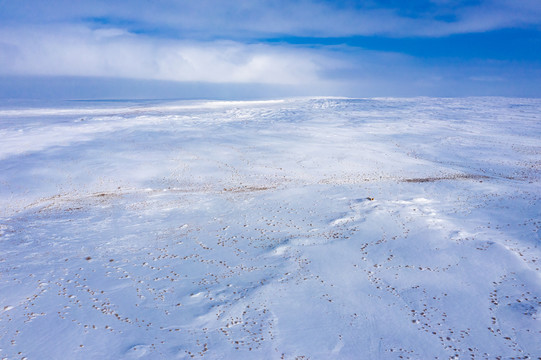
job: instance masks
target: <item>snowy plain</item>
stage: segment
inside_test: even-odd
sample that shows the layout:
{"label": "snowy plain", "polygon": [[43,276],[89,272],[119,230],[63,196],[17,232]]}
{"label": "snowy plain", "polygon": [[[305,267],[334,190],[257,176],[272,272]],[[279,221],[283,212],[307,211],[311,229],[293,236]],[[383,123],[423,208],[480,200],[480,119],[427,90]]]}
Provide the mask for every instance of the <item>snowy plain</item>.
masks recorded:
{"label": "snowy plain", "polygon": [[173,102],[72,102],[57,106],[0,106],[0,359],[339,359],[541,359],[541,99],[479,98],[359,99],[315,98],[242,102],[195,101]]}

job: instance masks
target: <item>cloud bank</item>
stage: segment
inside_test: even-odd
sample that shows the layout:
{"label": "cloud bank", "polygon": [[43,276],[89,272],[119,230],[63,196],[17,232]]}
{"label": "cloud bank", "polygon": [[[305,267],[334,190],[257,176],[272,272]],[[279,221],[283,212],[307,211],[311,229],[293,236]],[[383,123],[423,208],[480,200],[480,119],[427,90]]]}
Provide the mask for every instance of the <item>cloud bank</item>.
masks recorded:
{"label": "cloud bank", "polygon": [[[505,59],[468,55],[468,48],[486,43],[480,40],[468,46],[469,34],[487,34],[489,54],[501,53],[498,31],[509,29],[527,32],[533,37],[523,42],[527,48],[541,46],[541,3],[537,0],[419,0],[408,2],[393,0],[342,1],[318,0],[249,0],[226,1],[211,0],[189,1],[161,0],[157,1],[127,0],[110,1],[54,0],[47,2],[35,0],[0,0],[0,77],[10,78],[9,83],[14,85],[19,77],[86,78],[121,79],[186,83],[229,84],[296,88],[300,94],[341,95],[347,96],[493,94],[509,94],[509,88],[517,95],[530,94],[541,96],[536,80],[540,81],[541,57],[526,51],[527,61],[512,55]],[[452,55],[431,57],[431,44],[454,44],[444,39],[464,36],[464,41]],[[354,37],[363,37],[373,48],[353,44]],[[4,81],[0,93],[9,95],[8,81]],[[447,47],[439,45],[438,52],[445,54]],[[512,41],[514,35],[508,36],[505,41]]]}
{"label": "cloud bank", "polygon": [[3,55],[0,59],[0,74],[24,75],[98,76],[180,81],[203,81],[223,83],[257,83],[280,84],[312,83],[318,79],[318,72],[324,67],[329,66],[331,60],[312,50],[260,44],[247,44],[231,41],[222,41],[200,42],[157,39],[129,33],[124,30],[111,28],[93,30],[83,27],[70,27],[22,29],[0,29],[0,48]]}
{"label": "cloud bank", "polygon": [[441,36],[471,32],[480,32],[512,27],[534,26],[539,29],[541,21],[541,5],[538,0],[478,0],[460,1],[456,0],[380,1],[349,1],[283,0],[246,0],[226,1],[210,0],[188,1],[162,0],[158,1],[126,0],[108,1],[58,0],[47,2],[38,0],[12,1],[3,0],[0,19],[4,23],[21,22],[33,24],[68,23],[109,24],[120,25],[134,31],[164,33],[173,36],[184,36],[204,38],[226,37],[231,38],[250,38],[273,35],[306,36],[341,36],[364,35],[413,36]]}

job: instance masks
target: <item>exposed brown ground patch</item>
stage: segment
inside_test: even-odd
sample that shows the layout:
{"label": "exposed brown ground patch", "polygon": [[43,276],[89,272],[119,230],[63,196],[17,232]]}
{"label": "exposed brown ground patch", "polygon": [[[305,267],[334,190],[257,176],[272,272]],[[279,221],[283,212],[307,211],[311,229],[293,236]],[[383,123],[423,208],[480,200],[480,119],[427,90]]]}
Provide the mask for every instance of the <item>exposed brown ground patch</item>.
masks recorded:
{"label": "exposed brown ground patch", "polygon": [[271,190],[277,188],[274,186],[240,186],[242,187],[238,187],[224,188],[223,191],[226,192],[231,192],[236,193],[251,192],[262,191]]}
{"label": "exposed brown ground patch", "polygon": [[457,175],[452,175],[437,177],[412,178],[407,179],[403,179],[402,182],[415,183],[421,183],[441,181],[448,180],[467,180],[469,179],[474,180],[478,180],[487,179],[488,177],[483,175],[465,174],[455,174]]}

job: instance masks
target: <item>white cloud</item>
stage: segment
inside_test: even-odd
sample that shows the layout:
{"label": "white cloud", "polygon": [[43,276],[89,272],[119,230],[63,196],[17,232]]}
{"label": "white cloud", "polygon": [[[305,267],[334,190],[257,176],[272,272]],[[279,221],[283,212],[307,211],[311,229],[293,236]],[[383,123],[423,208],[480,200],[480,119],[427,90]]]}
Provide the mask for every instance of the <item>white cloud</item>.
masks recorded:
{"label": "white cloud", "polygon": [[121,29],[105,29],[93,30],[83,27],[8,29],[0,30],[0,48],[9,54],[0,57],[0,73],[4,75],[98,76],[181,81],[196,81],[226,83],[249,83],[288,84],[311,83],[319,81],[318,71],[332,60],[312,50],[288,47],[257,44],[245,44],[229,41],[196,42],[153,39],[145,36],[131,34]]}
{"label": "white cloud", "polygon": [[134,30],[164,32],[170,35],[200,38],[219,38],[241,39],[283,35],[296,36],[340,36],[361,35],[418,36],[441,36],[459,33],[480,32],[516,26],[539,26],[541,22],[541,3],[537,0],[482,0],[471,2],[452,0],[427,0],[424,5],[431,3],[435,6],[423,6],[422,2],[401,2],[394,6],[383,6],[377,1],[368,1],[353,6],[353,2],[340,2],[305,0],[238,0],[234,1],[212,0],[184,1],[169,0],[153,1],[65,0],[44,1],[40,0],[27,0],[23,2],[3,2],[0,22],[6,24],[92,23],[96,19],[106,24],[122,24]]}
{"label": "white cloud", "polygon": [[[390,9],[359,10],[331,9],[329,5],[309,3],[296,23],[290,18],[301,11],[298,2],[260,14],[255,12],[252,4],[241,2],[241,7],[227,19],[218,19],[226,8],[217,4],[217,9],[212,9],[208,0],[200,5],[191,5],[192,12],[182,15],[174,11],[164,18],[164,23],[173,23],[175,19],[182,18],[179,27],[190,27],[192,32],[201,31],[213,21],[217,21],[215,32],[224,28],[241,33],[243,28],[252,31],[242,40],[202,40],[205,36],[182,40],[167,38],[162,34],[139,34],[128,31],[130,25],[120,26],[89,24],[70,25],[54,23],[37,25],[7,24],[0,25],[0,76],[20,75],[25,76],[77,77],[172,81],[176,83],[211,83],[219,86],[261,84],[276,88],[296,89],[295,93],[356,96],[393,95],[444,95],[455,89],[471,94],[481,94],[497,90],[506,92],[511,79],[518,78],[516,88],[538,94],[537,85],[532,85],[539,76],[538,66],[518,66],[506,63],[491,64],[488,60],[476,65],[470,60],[432,62],[406,55],[344,46],[316,46],[312,47],[263,43],[248,39],[256,31],[287,31],[297,35],[307,33],[323,35],[383,31],[393,34],[409,33],[440,35],[459,32],[478,31],[500,25],[505,21],[514,22],[521,16],[526,24],[537,16],[534,10],[529,19],[524,12],[535,7],[533,3],[526,0],[517,12],[506,18],[502,9],[508,6],[507,11],[517,8],[502,1],[498,8],[492,0],[492,11],[485,17],[475,14],[486,5],[460,9],[460,21],[439,23],[433,27],[434,21],[430,16],[420,19],[400,17]],[[159,17],[151,9],[136,12],[139,20],[143,17],[150,23]],[[0,92],[13,96],[5,81],[0,86]],[[254,14],[251,20],[234,21],[247,14]],[[208,17],[194,14],[208,9]],[[292,14],[285,14],[287,9],[292,10]],[[119,11],[124,17],[131,15]],[[517,69],[526,68],[522,74]],[[329,8],[328,17],[323,13]],[[356,14],[365,14],[356,19]]]}

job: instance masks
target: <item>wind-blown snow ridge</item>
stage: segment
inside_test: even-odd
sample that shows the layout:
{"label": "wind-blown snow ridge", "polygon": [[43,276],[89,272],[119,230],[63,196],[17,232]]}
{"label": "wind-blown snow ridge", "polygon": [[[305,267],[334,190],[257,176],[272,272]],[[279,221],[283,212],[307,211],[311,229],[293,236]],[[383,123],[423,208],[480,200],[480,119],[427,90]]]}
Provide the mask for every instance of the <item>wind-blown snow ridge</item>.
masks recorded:
{"label": "wind-blown snow ridge", "polygon": [[123,107],[88,107],[52,108],[48,107],[38,108],[12,109],[0,109],[0,116],[5,117],[28,117],[51,116],[80,116],[119,115],[123,114],[130,115],[146,112],[160,111],[161,112],[171,112],[187,110],[207,109],[252,106],[278,104],[287,101],[282,99],[275,100],[262,100],[240,101],[185,101],[176,103],[174,102],[157,106],[150,105]]}
{"label": "wind-blown snow ridge", "polygon": [[174,107],[170,104],[137,105],[137,111],[102,112],[85,109],[68,112],[0,112],[0,327],[0,358],[101,358],[316,359],[537,358],[541,352],[540,200],[541,100],[528,99],[482,98],[462,99],[354,99],[316,98],[252,103],[225,103],[214,106]]}

